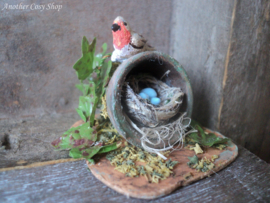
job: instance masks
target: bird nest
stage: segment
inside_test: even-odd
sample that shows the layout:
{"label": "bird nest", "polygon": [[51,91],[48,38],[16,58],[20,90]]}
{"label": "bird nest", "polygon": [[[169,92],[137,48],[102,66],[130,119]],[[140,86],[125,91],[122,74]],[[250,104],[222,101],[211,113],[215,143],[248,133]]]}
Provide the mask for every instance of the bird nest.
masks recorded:
{"label": "bird nest", "polygon": [[[128,114],[131,119],[140,127],[157,127],[169,123],[170,119],[179,113],[180,108],[183,101],[184,92],[178,87],[170,87],[165,83],[159,80],[152,76],[143,74],[145,75],[131,75],[126,81],[124,91],[124,99]],[[138,95],[140,91],[146,87],[150,87],[154,89],[161,101],[159,105],[156,106],[151,104],[147,100],[142,98]]]}

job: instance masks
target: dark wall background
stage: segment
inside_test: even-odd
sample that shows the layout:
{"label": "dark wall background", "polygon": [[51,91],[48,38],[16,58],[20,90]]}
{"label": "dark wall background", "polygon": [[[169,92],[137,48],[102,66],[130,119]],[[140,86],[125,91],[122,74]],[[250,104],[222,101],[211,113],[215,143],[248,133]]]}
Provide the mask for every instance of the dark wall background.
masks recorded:
{"label": "dark wall background", "polygon": [[34,3],[38,5],[52,3],[48,0],[39,1],[29,0],[22,1],[10,0],[0,2],[0,119],[5,121],[16,118],[35,117],[42,115],[64,115],[69,112],[73,112],[77,105],[79,93],[74,86],[78,81],[72,66],[81,55],[80,44],[84,35],[90,40],[97,36],[98,48],[106,41],[109,46],[109,51],[112,51],[112,39],[110,27],[113,20],[116,16],[121,15],[129,21],[135,31],[144,35],[146,39],[160,51],[171,54],[184,66],[190,78],[194,93],[194,99],[193,118],[201,122],[204,126],[217,130],[258,155],[270,163],[270,152],[268,148],[270,144],[270,33],[270,2],[266,0],[257,1],[249,0],[176,0],[172,1],[154,0],[145,0],[127,1],[115,0],[83,1],[77,0],[53,1],[64,6],[60,11],[50,10],[43,11],[33,10],[2,10],[4,3],[17,4],[21,2],[26,5]]}

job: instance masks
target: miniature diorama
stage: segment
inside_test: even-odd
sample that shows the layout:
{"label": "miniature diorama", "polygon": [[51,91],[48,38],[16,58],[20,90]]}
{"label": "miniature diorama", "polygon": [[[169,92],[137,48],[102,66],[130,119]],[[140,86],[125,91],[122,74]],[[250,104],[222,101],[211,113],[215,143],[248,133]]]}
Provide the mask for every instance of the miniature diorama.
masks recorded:
{"label": "miniature diorama", "polygon": [[238,153],[237,146],[229,139],[218,133],[202,127],[199,123],[191,119],[193,102],[193,94],[189,79],[184,68],[174,59],[167,54],[161,53],[149,44],[143,36],[133,31],[130,24],[122,17],[118,16],[112,23],[112,33],[114,50],[112,54],[107,53],[107,43],[102,44],[103,53],[96,53],[96,38],[90,44],[85,36],[82,40],[82,56],[73,66],[80,81],[76,86],[82,93],[79,99],[79,105],[76,110],[82,120],[78,121],[67,131],[51,144],[57,149],[70,149],[69,155],[74,158],[84,158],[93,175],[105,184],[118,192],[127,196],[145,199],[152,199],[169,194],[180,186],[184,186],[208,176],[224,168],[234,160]]}

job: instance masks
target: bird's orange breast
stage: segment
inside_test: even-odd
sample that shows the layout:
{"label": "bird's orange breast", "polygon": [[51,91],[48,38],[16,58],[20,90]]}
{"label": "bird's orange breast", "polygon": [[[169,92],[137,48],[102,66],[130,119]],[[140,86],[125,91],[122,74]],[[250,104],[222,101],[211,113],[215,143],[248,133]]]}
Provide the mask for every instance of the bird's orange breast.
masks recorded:
{"label": "bird's orange breast", "polygon": [[118,24],[121,28],[122,29],[115,32],[112,32],[113,36],[113,43],[115,47],[116,48],[120,50],[121,49],[126,45],[130,43],[131,38],[131,34],[129,30],[127,30],[125,26],[124,27],[123,23],[120,23],[120,25]]}

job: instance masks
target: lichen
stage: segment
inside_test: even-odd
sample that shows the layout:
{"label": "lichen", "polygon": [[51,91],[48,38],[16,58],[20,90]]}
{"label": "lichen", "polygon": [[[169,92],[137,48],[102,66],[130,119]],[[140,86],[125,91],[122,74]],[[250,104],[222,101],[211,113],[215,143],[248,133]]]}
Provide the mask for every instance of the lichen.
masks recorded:
{"label": "lichen", "polygon": [[210,170],[213,170],[215,167],[214,161],[218,158],[218,155],[214,155],[209,159],[208,159],[205,157],[204,157],[199,160],[197,156],[195,155],[192,157],[188,157],[190,161],[187,163],[190,168],[195,169],[199,172],[206,172]]}
{"label": "lichen", "polygon": [[[115,166],[115,169],[129,177],[135,177],[144,176],[148,182],[159,183],[159,181],[167,178],[173,173],[172,171],[174,167],[178,162],[170,159],[167,162],[160,157],[155,154],[152,154],[141,149],[127,144],[126,146],[116,151],[107,154],[106,158],[110,161],[111,165]],[[164,156],[168,156],[169,152],[164,152],[162,153]]]}
{"label": "lichen", "polygon": [[204,153],[203,152],[203,151],[197,142],[195,145],[195,147],[190,147],[190,150],[194,150],[196,154]]}

